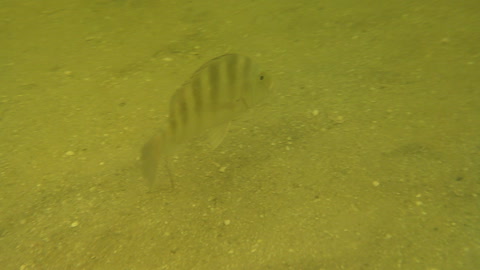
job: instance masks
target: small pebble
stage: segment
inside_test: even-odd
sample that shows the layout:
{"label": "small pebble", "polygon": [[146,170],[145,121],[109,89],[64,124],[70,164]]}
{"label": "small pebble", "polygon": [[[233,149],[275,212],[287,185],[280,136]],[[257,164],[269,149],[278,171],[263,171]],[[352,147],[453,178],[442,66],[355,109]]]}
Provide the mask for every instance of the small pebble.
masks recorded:
{"label": "small pebble", "polygon": [[319,111],[317,110],[313,110],[312,113],[313,116],[317,116],[319,113]]}
{"label": "small pebble", "polygon": [[76,227],[80,224],[79,223],[78,221],[74,221],[71,225],[72,228]]}
{"label": "small pebble", "polygon": [[377,187],[381,184],[377,181],[374,181],[372,182],[373,186]]}
{"label": "small pebble", "polygon": [[224,225],[228,225],[232,222],[230,220],[224,220]]}
{"label": "small pebble", "polygon": [[75,153],[72,151],[68,151],[64,154],[67,156],[73,156]]}
{"label": "small pebble", "polygon": [[335,122],[339,124],[344,123],[344,117],[342,116],[337,116],[332,120]]}

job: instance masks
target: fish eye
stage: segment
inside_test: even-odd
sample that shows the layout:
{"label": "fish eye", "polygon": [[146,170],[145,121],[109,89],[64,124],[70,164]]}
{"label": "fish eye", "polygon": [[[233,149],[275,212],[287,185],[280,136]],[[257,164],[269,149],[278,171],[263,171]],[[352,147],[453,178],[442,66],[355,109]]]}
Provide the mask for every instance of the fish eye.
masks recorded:
{"label": "fish eye", "polygon": [[259,78],[260,78],[261,81],[262,79],[263,81],[264,77],[262,74]]}

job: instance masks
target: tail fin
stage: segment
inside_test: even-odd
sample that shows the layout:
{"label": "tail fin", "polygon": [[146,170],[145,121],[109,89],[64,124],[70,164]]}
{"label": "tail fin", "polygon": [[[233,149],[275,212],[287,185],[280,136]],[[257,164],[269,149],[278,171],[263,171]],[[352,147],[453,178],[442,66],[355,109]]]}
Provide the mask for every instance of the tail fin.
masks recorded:
{"label": "tail fin", "polygon": [[157,170],[161,157],[161,145],[162,135],[158,134],[154,136],[143,146],[141,156],[142,170],[143,176],[147,181],[149,186],[152,187],[156,179],[157,175]]}

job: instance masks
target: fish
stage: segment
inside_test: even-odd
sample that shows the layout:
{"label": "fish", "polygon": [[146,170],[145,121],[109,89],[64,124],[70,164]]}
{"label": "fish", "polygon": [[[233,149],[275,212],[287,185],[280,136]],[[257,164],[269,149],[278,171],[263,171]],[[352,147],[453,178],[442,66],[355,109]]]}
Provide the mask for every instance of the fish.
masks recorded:
{"label": "fish", "polygon": [[226,54],[212,59],[204,64],[180,87],[173,94],[170,101],[168,119],[163,128],[146,142],[141,151],[142,174],[151,187],[156,181],[158,167],[161,162],[165,162],[172,186],[172,179],[166,159],[174,154],[179,147],[194,138],[208,131],[210,133],[211,143],[214,148],[220,144],[228,130],[229,123],[243,114],[251,108],[265,101],[272,91],[272,77],[250,58],[246,56],[237,54]]}

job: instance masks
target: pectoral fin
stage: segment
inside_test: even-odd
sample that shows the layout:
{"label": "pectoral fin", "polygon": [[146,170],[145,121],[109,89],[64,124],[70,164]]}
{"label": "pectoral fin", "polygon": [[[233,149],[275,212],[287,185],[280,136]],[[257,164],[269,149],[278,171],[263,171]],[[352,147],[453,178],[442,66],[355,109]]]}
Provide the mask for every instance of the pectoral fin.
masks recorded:
{"label": "pectoral fin", "polygon": [[230,121],[226,123],[221,125],[217,127],[215,127],[208,131],[207,135],[208,141],[212,149],[216,149],[223,141],[227,134],[230,127]]}

